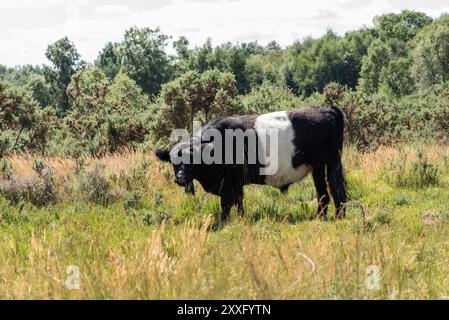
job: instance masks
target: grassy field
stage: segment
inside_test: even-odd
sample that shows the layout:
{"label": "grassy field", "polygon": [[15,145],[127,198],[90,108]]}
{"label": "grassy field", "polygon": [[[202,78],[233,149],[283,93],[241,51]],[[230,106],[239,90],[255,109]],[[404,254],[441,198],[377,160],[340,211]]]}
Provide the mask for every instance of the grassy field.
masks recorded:
{"label": "grassy field", "polygon": [[313,219],[316,208],[315,193],[311,177],[292,187],[287,196],[266,186],[250,186],[245,189],[246,216],[240,217],[233,211],[230,221],[222,228],[213,228],[219,213],[219,198],[204,193],[198,185],[196,197],[184,194],[183,189],[174,185],[170,167],[157,162],[151,154],[131,152],[77,162],[59,157],[33,161],[28,155],[10,157],[13,172],[4,166],[0,200],[0,298],[85,299],[200,299],[449,299],[449,147],[428,144],[419,146],[385,147],[371,153],[360,153],[349,147],[345,149],[344,160],[351,201],[348,205],[348,218],[342,221],[324,221]]}

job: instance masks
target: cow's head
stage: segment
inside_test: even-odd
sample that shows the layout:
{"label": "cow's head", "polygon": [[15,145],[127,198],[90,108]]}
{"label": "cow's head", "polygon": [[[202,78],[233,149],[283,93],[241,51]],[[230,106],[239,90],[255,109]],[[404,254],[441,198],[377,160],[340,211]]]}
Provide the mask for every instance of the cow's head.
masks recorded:
{"label": "cow's head", "polygon": [[177,155],[180,159],[183,153],[190,158],[191,150],[190,144],[177,144],[171,151],[165,148],[156,150],[155,155],[162,161],[171,163],[173,166],[175,178],[175,183],[185,188],[186,193],[194,194],[195,193],[192,174],[192,166],[191,162],[185,162],[173,161]]}

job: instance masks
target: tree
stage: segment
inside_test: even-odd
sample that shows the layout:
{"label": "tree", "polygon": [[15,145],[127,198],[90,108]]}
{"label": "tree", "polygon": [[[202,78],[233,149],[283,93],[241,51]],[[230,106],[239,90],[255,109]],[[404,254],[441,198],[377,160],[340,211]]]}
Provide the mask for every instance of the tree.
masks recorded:
{"label": "tree", "polygon": [[164,51],[169,37],[161,33],[159,28],[154,29],[146,28],[139,29],[135,27],[126,31],[123,41],[120,46],[121,50],[121,62],[123,71],[141,87],[144,92],[154,96],[158,94],[163,84],[171,80],[173,72],[169,57]]}
{"label": "tree", "polygon": [[266,50],[271,51],[277,51],[281,50],[281,46],[275,41],[274,40],[270,42],[269,42],[266,47]]}
{"label": "tree", "polygon": [[246,61],[245,70],[245,75],[249,91],[251,91],[261,85],[265,81],[272,82],[270,83],[284,84],[282,74],[283,62],[283,56],[281,52],[276,51],[268,53],[265,52],[249,56]]}
{"label": "tree", "polygon": [[414,80],[411,73],[410,60],[405,58],[399,58],[399,59],[390,61],[390,63],[386,67],[382,69],[381,76],[381,86],[389,93],[391,93],[397,97],[407,95],[412,93],[415,87]]}
{"label": "tree", "polygon": [[233,45],[229,42],[213,48],[211,38],[205,42],[203,46],[195,48],[192,50],[188,50],[188,42],[185,38],[181,37],[174,45],[177,52],[177,70],[180,75],[189,70],[195,70],[199,72],[204,72],[208,70],[216,69],[224,72],[228,71],[234,74],[238,91],[241,94],[247,93],[250,88],[250,83],[247,72],[247,61],[252,53],[265,50],[263,48],[254,43],[237,45]]}
{"label": "tree", "polygon": [[388,65],[391,58],[391,50],[386,44],[379,40],[375,40],[371,45],[368,50],[367,55],[363,57],[362,61],[362,65],[359,82],[360,87],[365,93],[370,94],[377,92],[380,84],[382,71],[384,67]]}
{"label": "tree", "polygon": [[173,42],[173,48],[174,48],[176,52],[175,69],[175,76],[179,76],[190,70],[190,66],[189,64],[191,60],[191,50],[189,50],[189,41],[184,36],[180,36],[177,40]]}
{"label": "tree", "polygon": [[42,70],[39,66],[26,65],[21,66],[9,67],[0,67],[0,80],[7,82],[12,85],[19,87],[25,87],[29,79],[29,77],[35,74],[42,75]]}
{"label": "tree", "polygon": [[449,17],[445,17],[435,21],[432,25],[431,25],[422,30],[422,31],[417,37],[417,42],[416,47],[413,52],[413,74],[420,88],[424,88],[435,84],[439,84],[444,82],[449,81]]}
{"label": "tree", "polygon": [[188,45],[189,47],[189,42],[186,37],[182,36],[178,38],[180,39],[173,42],[173,47],[176,51],[178,58],[182,60],[187,60],[189,57],[189,50]]}
{"label": "tree", "polygon": [[391,48],[393,58],[407,58],[410,50],[410,41],[415,38],[415,37],[420,30],[431,23],[432,23],[432,18],[423,13],[407,10],[405,10],[398,14],[392,13],[383,15],[374,19],[374,22],[377,28],[379,34],[379,38]]}
{"label": "tree", "polygon": [[322,92],[326,85],[331,82],[336,82],[351,88],[356,86],[361,67],[361,59],[365,54],[372,37],[369,30],[364,30],[357,33],[353,32],[344,37],[340,37],[330,30],[324,36],[319,39],[307,39],[301,43],[298,42],[289,47],[284,55],[284,65],[281,69],[283,73],[285,84],[292,89],[295,94],[306,97],[317,91]]}
{"label": "tree", "polygon": [[112,79],[119,73],[121,66],[121,61],[120,44],[116,43],[108,42],[99,54],[99,55],[95,62],[95,65],[101,68],[104,72],[108,78]]}
{"label": "tree", "polygon": [[227,61],[227,70],[233,73],[236,81],[236,85],[237,89],[240,94],[246,93],[249,89],[249,84],[246,72],[246,67],[247,57],[244,50],[238,47],[234,47],[229,50]]}
{"label": "tree", "polygon": [[4,80],[4,77],[7,72],[8,68],[5,66],[0,64],[0,80]]}
{"label": "tree", "polygon": [[381,40],[386,41],[395,38],[405,42],[407,42],[414,38],[419,31],[424,27],[432,23],[433,19],[424,13],[407,10],[405,10],[398,14],[393,13],[385,14],[379,17],[375,18],[375,24],[379,30]]}
{"label": "tree", "polygon": [[52,63],[52,67],[43,68],[47,83],[51,84],[53,90],[52,94],[53,98],[52,104],[58,107],[58,112],[61,116],[68,110],[69,102],[66,90],[72,76],[84,63],[80,60],[80,55],[71,41],[66,37],[63,38],[48,46],[46,53],[47,59]]}
{"label": "tree", "polygon": [[256,87],[262,84],[266,77],[264,67],[264,62],[261,56],[257,55],[253,56],[251,56],[248,60],[245,67],[245,71],[247,78],[249,87]]}
{"label": "tree", "polygon": [[223,116],[228,115],[237,114],[242,112],[242,106],[237,98],[238,94],[234,77],[232,73],[224,72],[215,69],[201,73],[194,71],[190,71],[171,82],[164,85],[162,89],[159,103],[156,110],[157,113],[153,123],[153,128],[156,140],[170,136],[171,131],[176,128],[184,128],[192,130],[194,120],[200,121],[205,124],[211,120]]}
{"label": "tree", "polygon": [[25,85],[25,88],[39,104],[43,107],[51,105],[51,92],[52,90],[50,84],[48,83],[43,75],[36,73],[31,73],[29,76]]}

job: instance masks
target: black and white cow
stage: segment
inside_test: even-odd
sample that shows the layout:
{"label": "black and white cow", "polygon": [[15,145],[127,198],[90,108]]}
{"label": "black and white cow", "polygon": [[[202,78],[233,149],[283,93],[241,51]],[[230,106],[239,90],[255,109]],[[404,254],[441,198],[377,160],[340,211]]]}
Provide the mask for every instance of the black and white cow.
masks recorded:
{"label": "black and white cow", "polygon": [[[269,139],[261,139],[261,135],[266,135],[268,130],[276,130],[278,142],[277,153],[278,165],[277,171],[270,175],[261,175],[260,170],[267,163],[258,158],[256,163],[226,164],[224,160],[220,163],[194,163],[190,162],[174,164],[175,182],[179,185],[185,187],[185,191],[194,194],[193,180],[197,180],[201,184],[205,191],[221,197],[222,218],[223,222],[228,216],[232,206],[237,205],[238,212],[243,214],[243,186],[250,184],[262,184],[270,185],[286,192],[291,184],[299,181],[312,172],[318,198],[318,215],[325,217],[330,200],[327,181],[335,204],[337,218],[344,218],[345,212],[343,205],[347,199],[341,159],[343,140],[344,117],[342,111],[335,107],[324,107],[320,108],[303,108],[286,112],[277,112],[260,115],[254,115],[232,116],[219,119],[208,124],[189,142],[179,143],[170,150],[166,149],[158,149],[155,154],[160,160],[173,163],[173,155],[180,155],[184,152],[192,153],[195,147],[193,139],[200,139],[199,148],[217,148],[213,141],[204,138],[203,133],[208,129],[214,129],[225,135],[231,130],[254,131],[259,143],[255,146],[249,144],[249,139],[245,140],[244,147],[240,150],[234,149],[234,159],[238,152],[243,152],[245,158],[251,148],[268,149]],[[224,159],[226,156],[224,146],[221,146]]]}

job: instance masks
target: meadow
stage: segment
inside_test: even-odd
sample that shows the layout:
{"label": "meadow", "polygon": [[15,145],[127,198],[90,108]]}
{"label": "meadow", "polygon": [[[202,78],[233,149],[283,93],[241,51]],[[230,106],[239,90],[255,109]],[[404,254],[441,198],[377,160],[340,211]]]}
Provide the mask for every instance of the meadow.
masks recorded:
{"label": "meadow", "polygon": [[56,157],[35,159],[30,155],[14,155],[3,163],[0,191],[0,299],[320,299],[449,299],[449,146],[425,144],[381,147],[377,151],[361,153],[350,147],[345,148],[344,163],[351,201],[347,205],[348,218],[341,221],[332,220],[333,207],[328,220],[315,220],[316,200],[311,176],[296,185],[285,195],[267,186],[250,186],[245,189],[246,214],[242,217],[234,210],[227,225],[218,228],[219,198],[204,193],[198,185],[195,198],[174,184],[170,167],[156,161],[152,154],[139,151],[129,151],[105,156],[100,159],[88,158],[78,161]]}

